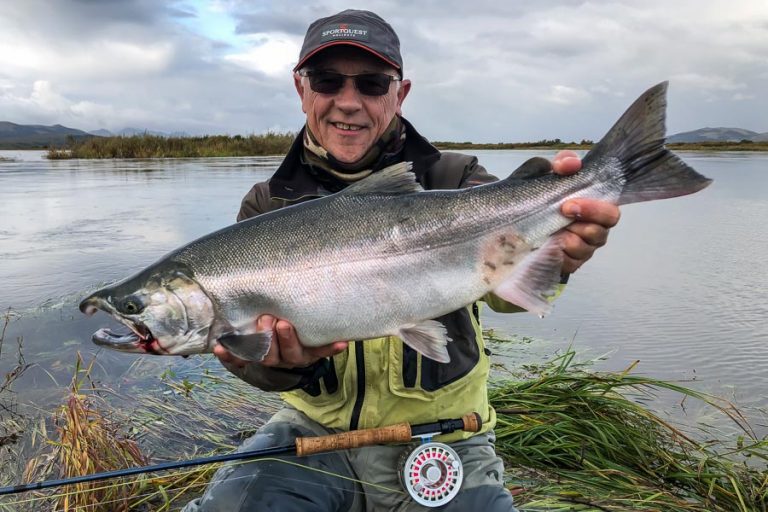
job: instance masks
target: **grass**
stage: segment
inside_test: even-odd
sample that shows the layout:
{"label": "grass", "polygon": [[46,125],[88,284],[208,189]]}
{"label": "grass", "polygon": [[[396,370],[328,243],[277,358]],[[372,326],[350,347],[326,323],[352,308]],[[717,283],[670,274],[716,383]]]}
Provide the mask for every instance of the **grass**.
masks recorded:
{"label": "grass", "polygon": [[[0,383],[0,469],[0,487],[15,483],[14,476],[19,473],[18,463],[21,459],[22,450],[20,443],[29,428],[29,420],[19,412],[17,397],[13,388],[15,383],[31,365],[26,363],[23,353],[23,340],[20,336],[16,341],[17,345],[16,363],[5,375]],[[9,351],[5,339],[8,326],[18,315],[9,307],[2,316],[0,322],[0,359],[4,354],[8,355]],[[6,507],[0,501],[0,511],[13,510]]]}
{"label": "grass", "polygon": [[[54,477],[65,478],[149,464],[149,458],[141,452],[137,442],[121,432],[122,423],[111,419],[110,415],[104,414],[97,401],[97,396],[82,393],[83,386],[88,382],[94,360],[85,368],[79,355],[67,400],[54,415],[55,437],[46,441],[53,449],[47,456],[31,461],[27,466],[24,477],[28,481],[37,481]],[[54,500],[54,510],[128,511],[134,496],[142,491],[144,479],[140,478],[105,485],[101,482],[80,483],[69,487],[66,492],[57,494]]]}
{"label": "grass", "polygon": [[[768,505],[768,443],[757,438],[739,411],[729,403],[675,384],[634,375],[629,371],[601,374],[574,362],[574,353],[569,351],[549,363],[527,367],[525,375],[495,380],[490,391],[492,403],[498,412],[497,451],[506,461],[510,485],[522,512],[550,510],[575,511],[765,512]],[[41,423],[35,431],[37,456],[28,463],[25,481],[152,463],[203,456],[233,450],[281,405],[275,396],[254,389],[201,357],[196,366],[187,360],[151,378],[155,384],[149,387],[114,390],[93,384],[88,376],[93,364],[78,361],[69,396],[49,424]],[[209,466],[118,482],[112,481],[32,496],[13,496],[0,499],[0,510],[38,509],[41,505],[57,510],[175,510],[200,493],[216,467]],[[729,421],[738,434],[719,434],[730,443],[716,438],[713,432],[701,430],[689,433],[663,419],[641,404],[656,392],[671,392],[685,399],[703,401]],[[138,357],[131,374],[144,377],[143,359]]]}
{"label": "grass", "polygon": [[[491,400],[499,415],[497,448],[505,459],[512,474],[524,473],[531,479],[517,488],[522,510],[653,510],[675,512],[735,512],[765,511],[768,507],[768,440],[757,438],[743,416],[732,404],[673,383],[625,373],[598,373],[586,371],[573,364],[574,353],[570,350],[530,379],[517,382],[502,381],[491,390]],[[649,394],[660,390],[671,391],[680,396],[704,402],[721,413],[739,432],[732,446],[707,434],[708,440],[700,442],[705,433],[687,434],[640,404]]]}
{"label": "grass", "polygon": [[[93,382],[90,376],[95,360],[84,365],[79,354],[68,397],[49,421],[41,421],[35,430],[32,443],[36,454],[27,464],[21,481],[29,482],[80,475],[176,460],[182,460],[231,451],[270,417],[278,408],[277,396],[258,393],[249,385],[227,375],[219,376],[200,366],[179,372],[168,370],[161,376],[154,375],[156,385],[149,389],[132,387],[119,392]],[[200,494],[217,467],[209,465],[191,469],[82,484],[0,499],[0,510],[34,510],[45,509],[66,511],[176,510],[193,497]],[[139,358],[133,368],[133,375],[141,375],[143,359]]]}
{"label": "grass", "polygon": [[[261,135],[239,136],[227,136],[221,135],[197,137],[165,137],[146,134],[130,136],[96,137],[79,139],[71,137],[65,146],[48,149],[47,159],[61,159],[170,158],[204,157],[257,156],[285,155],[295,137],[295,133],[267,133]],[[593,141],[567,142],[558,139],[531,142],[509,143],[483,143],[436,141],[432,143],[440,150],[466,150],[489,149],[495,150],[546,149],[552,150],[569,149],[589,150],[593,145]],[[768,151],[768,142],[729,142],[679,143],[667,145],[670,149],[688,151]]]}
{"label": "grass", "polygon": [[[23,340],[20,336],[17,340],[17,360],[15,366],[7,372],[0,384],[0,449],[18,441],[22,430],[20,423],[21,418],[17,410],[16,396],[13,390],[13,383],[21,377],[30,366],[25,361],[22,348]],[[5,337],[8,325],[17,315],[10,307],[2,316],[0,331],[0,356],[2,358],[5,341]]]}
{"label": "grass", "polygon": [[175,158],[198,157],[253,156],[283,155],[287,152],[295,136],[291,133],[268,133],[259,135],[241,136],[165,137],[146,134],[132,136],[96,137],[85,139],[70,139],[65,147],[48,149],[47,159],[65,159],[78,158],[93,159],[136,158]]}

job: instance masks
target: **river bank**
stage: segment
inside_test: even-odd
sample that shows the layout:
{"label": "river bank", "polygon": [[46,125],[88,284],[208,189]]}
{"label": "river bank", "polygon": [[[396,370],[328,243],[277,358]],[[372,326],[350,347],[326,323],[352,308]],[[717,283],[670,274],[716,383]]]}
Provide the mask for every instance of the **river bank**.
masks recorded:
{"label": "river bank", "polygon": [[[127,137],[97,137],[86,139],[73,139],[64,147],[48,149],[47,159],[109,159],[132,158],[182,158],[283,155],[287,152],[295,137],[294,133],[268,133],[263,135],[238,136],[166,137],[147,135],[139,135]],[[593,145],[592,141],[568,142],[555,139],[532,142],[512,143],[483,143],[436,141],[432,142],[438,149],[460,151],[489,150],[589,150]],[[729,142],[679,143],[667,145],[672,149],[682,151],[768,151],[768,142]]]}
{"label": "river bank", "polygon": [[[631,367],[622,372],[593,372],[588,361],[577,362],[574,351],[569,350],[551,360],[520,368],[498,368],[490,389],[491,402],[497,412],[497,450],[506,462],[508,484],[521,511],[560,510],[595,512],[607,510],[685,512],[747,512],[765,510],[768,505],[768,440],[757,438],[739,411],[729,403],[675,384],[634,374]],[[37,418],[15,418],[33,435],[30,445],[8,440],[4,455],[17,459],[1,466],[0,485],[47,480],[63,475],[69,477],[230,452],[281,407],[276,394],[261,392],[226,372],[209,357],[197,358],[196,364],[170,363],[162,375],[148,373],[138,358],[131,374],[151,383],[148,388],[131,382],[111,389],[92,378],[96,358],[84,362],[78,355],[71,383],[61,405]],[[186,470],[86,484],[29,495],[0,497],[0,510],[36,510],[45,505],[55,509],[124,510],[174,510],[201,493],[217,466],[209,464]],[[702,402],[732,423],[732,433],[716,433],[705,427],[693,431],[679,427],[642,404],[644,395],[670,391],[683,400]],[[491,348],[510,342],[486,333]]]}

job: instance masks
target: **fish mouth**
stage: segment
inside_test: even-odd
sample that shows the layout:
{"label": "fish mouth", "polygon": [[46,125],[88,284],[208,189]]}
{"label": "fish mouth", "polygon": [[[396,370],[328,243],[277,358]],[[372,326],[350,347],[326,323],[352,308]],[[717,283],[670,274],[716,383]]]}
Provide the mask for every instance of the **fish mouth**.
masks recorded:
{"label": "fish mouth", "polygon": [[119,333],[107,328],[103,328],[96,331],[92,336],[92,340],[96,345],[126,352],[133,352],[157,354],[165,354],[158,341],[146,327],[142,325],[138,325],[121,318],[122,323],[129,327],[130,331],[126,333]]}
{"label": "fish mouth", "polygon": [[92,295],[80,303],[79,308],[84,314],[90,316],[101,310],[105,312],[129,328],[129,332],[120,333],[107,328],[98,329],[91,337],[94,344],[125,352],[159,354],[166,354],[159,342],[152,333],[145,325],[137,323],[119,314],[105,301],[96,295]]}

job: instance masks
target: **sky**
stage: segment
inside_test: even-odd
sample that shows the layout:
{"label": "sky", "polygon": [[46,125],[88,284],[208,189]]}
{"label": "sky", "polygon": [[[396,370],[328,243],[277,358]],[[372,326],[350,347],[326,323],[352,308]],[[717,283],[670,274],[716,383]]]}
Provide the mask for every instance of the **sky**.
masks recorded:
{"label": "sky", "polygon": [[768,132],[768,0],[605,0],[581,1],[558,0],[534,2],[487,0],[370,0],[362,6],[334,0],[301,1],[187,0],[0,0],[0,120],[23,124],[58,124],[85,130],[134,128],[192,134],[257,134],[269,131],[297,131],[305,122],[291,76],[306,28],[313,20],[352,7],[375,11],[393,26],[400,37],[405,76],[414,83],[402,111],[424,136],[433,141],[513,142],[560,138],[567,141],[598,140],[639,94],[660,81],[669,80],[668,134],[706,127],[735,127]]}

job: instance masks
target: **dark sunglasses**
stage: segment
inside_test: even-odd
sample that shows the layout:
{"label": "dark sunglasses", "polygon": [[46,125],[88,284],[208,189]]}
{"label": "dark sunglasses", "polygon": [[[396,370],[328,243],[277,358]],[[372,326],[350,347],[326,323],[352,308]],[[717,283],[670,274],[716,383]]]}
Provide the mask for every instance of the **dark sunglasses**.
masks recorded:
{"label": "dark sunglasses", "polygon": [[384,73],[366,73],[350,75],[329,71],[312,71],[306,70],[299,73],[301,76],[305,76],[309,78],[310,87],[314,92],[324,94],[335,94],[343,88],[347,78],[351,78],[354,82],[356,89],[362,94],[368,96],[381,96],[388,93],[391,81],[402,81],[401,77],[391,75]]}

